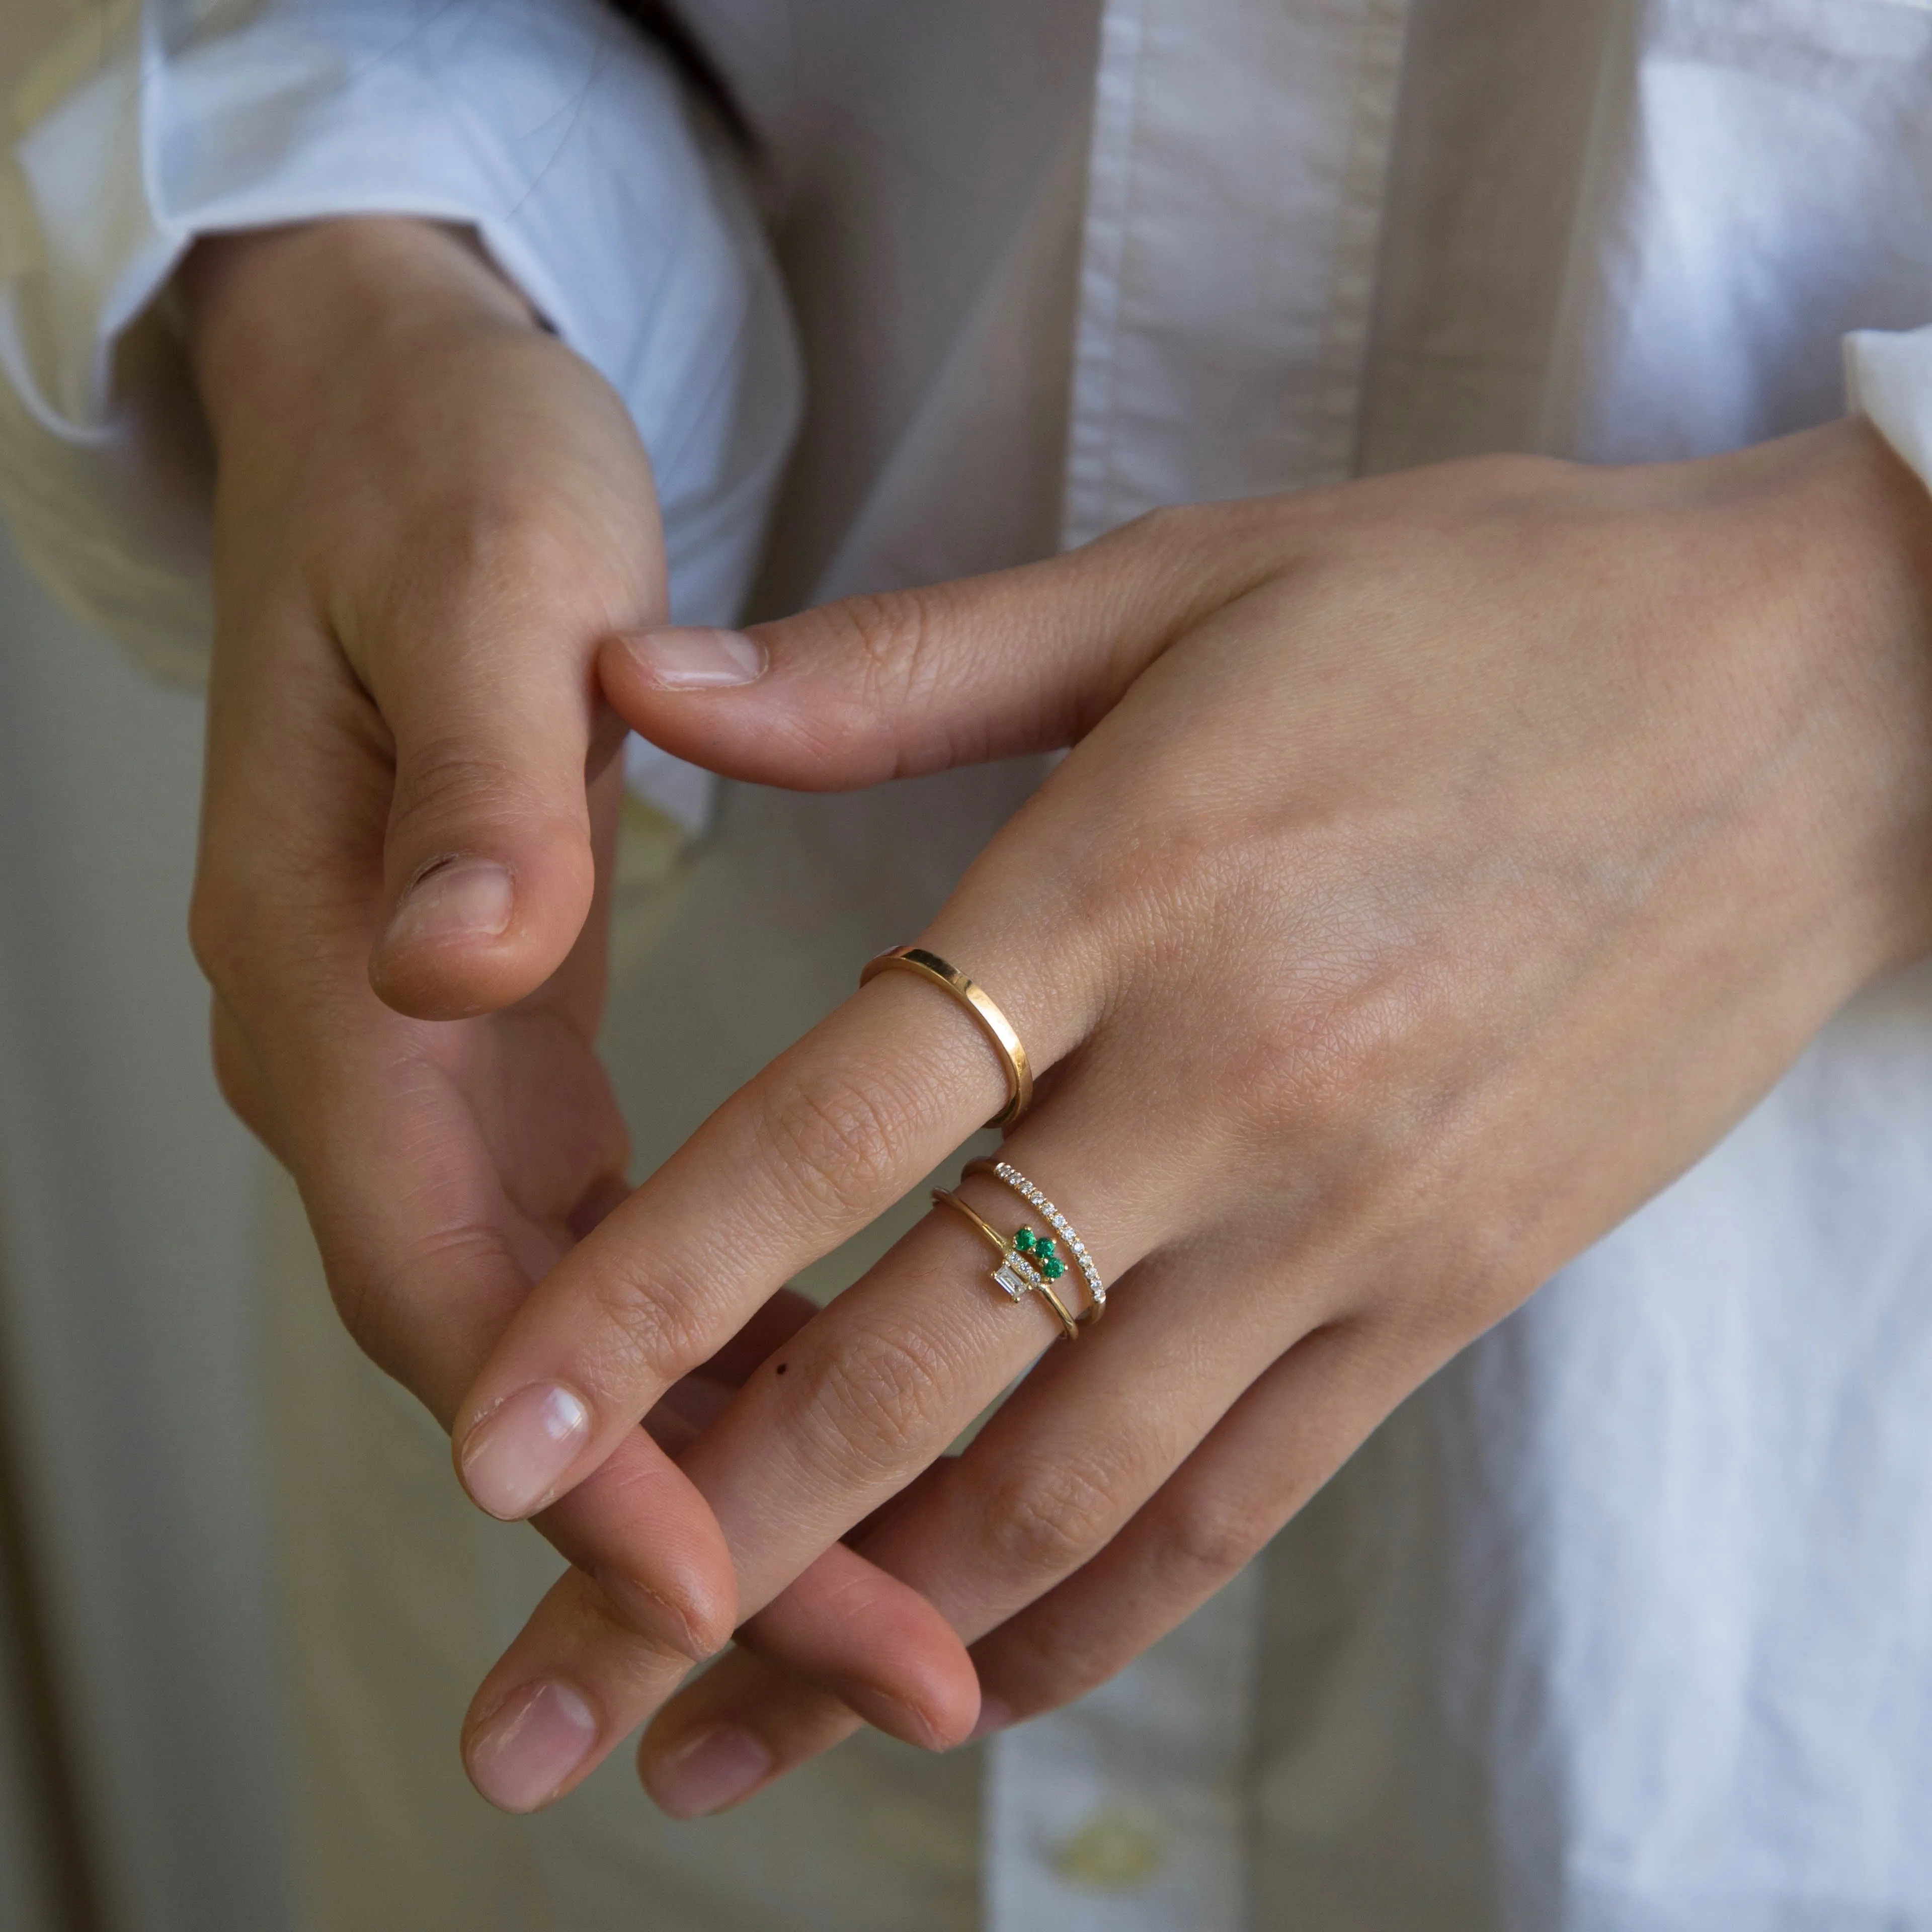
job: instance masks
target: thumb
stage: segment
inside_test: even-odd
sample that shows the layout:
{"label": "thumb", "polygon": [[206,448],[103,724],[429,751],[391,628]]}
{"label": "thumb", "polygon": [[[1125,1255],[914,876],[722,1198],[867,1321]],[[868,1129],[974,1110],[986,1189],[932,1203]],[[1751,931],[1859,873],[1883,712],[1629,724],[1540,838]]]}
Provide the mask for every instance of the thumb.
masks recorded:
{"label": "thumb", "polygon": [[607,760],[622,737],[620,723],[600,706],[588,653],[578,646],[574,666],[542,651],[424,652],[376,696],[394,736],[395,778],[383,853],[388,922],[371,956],[370,981],[390,1006],[419,1018],[451,1018],[499,1009],[532,993],[560,968],[584,927],[596,887],[587,787],[591,765]]}
{"label": "thumb", "polygon": [[598,669],[608,698],[632,727],[670,753],[734,778],[804,790],[838,790],[1072,744],[1108,711],[1137,675],[1180,634],[1260,578],[1251,547],[1238,560],[1204,527],[1214,510],[1160,512],[1065,556],[985,576],[836,602],[743,632],[677,627],[612,637],[601,649]]}

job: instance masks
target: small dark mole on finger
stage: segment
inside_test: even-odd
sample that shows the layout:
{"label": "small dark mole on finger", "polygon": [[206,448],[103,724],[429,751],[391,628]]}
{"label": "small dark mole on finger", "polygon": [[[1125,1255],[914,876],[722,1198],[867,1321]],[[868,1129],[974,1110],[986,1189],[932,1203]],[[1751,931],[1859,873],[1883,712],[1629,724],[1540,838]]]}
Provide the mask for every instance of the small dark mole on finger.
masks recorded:
{"label": "small dark mole on finger", "polygon": [[788,1365],[782,1361],[776,1365],[775,1373],[781,1376],[786,1372]]}

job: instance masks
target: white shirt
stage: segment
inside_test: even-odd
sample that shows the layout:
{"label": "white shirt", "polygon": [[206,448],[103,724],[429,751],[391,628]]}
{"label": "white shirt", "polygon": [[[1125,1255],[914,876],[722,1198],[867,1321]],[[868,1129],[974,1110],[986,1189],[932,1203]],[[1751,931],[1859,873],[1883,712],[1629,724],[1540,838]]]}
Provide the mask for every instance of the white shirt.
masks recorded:
{"label": "white shirt", "polygon": [[[1837,414],[1846,334],[1859,400],[1922,475],[1932,443],[1932,337],[1906,333],[1932,316],[1932,10],[1893,0],[1110,0],[983,1],[712,1],[690,8],[771,144],[777,244],[804,349],[808,410],[757,594],[769,605],[992,566],[1084,537],[1159,502],[1277,489],[1500,447],[1624,461],[1730,448]],[[1242,1580],[1112,1686],[998,1742],[983,1798],[982,1922],[1000,1932],[1222,1932],[1240,1927],[1765,1932],[1932,1925],[1932,970],[1867,994],[1722,1147],[1410,1401]],[[186,666],[200,632],[192,472],[163,466],[180,375],[130,357],[117,393],[102,352],[200,229],[374,206],[465,219],[634,410],[671,502],[735,505],[680,564],[688,612],[719,614],[737,592],[791,405],[778,301],[721,156],[695,138],[650,58],[621,51],[587,0],[472,0],[411,10],[309,0],[181,42],[154,0],[143,31],[38,89],[14,196],[1,329],[0,493],[40,567],[159,662]],[[730,793],[682,926],[643,981],[681,1030],[650,1042],[700,1091],[744,1052],[726,1016],[770,988],[715,983],[722,938],[764,921],[795,935],[802,980],[830,1004],[876,920],[881,944],[912,929],[1024,784],[997,771],[833,802]],[[724,354],[742,430],[669,427],[694,357]],[[776,1922],[662,1836],[635,1857],[679,1860],[683,1897],[716,1880],[705,1925]],[[863,1862],[798,1906],[797,1922],[872,1923]],[[674,1144],[690,1096],[641,1124],[645,1156]],[[585,1888],[577,1841],[569,1924],[599,1926]]]}

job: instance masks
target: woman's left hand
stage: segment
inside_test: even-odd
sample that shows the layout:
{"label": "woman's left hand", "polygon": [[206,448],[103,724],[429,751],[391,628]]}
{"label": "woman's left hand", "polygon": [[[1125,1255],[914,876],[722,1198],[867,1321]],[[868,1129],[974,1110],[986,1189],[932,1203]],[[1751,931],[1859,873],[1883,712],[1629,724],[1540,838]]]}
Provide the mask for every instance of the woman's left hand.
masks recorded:
{"label": "woman's left hand", "polygon": [[[1066,1211],[1110,1285],[1106,1318],[1044,1359],[962,1455],[946,1445],[1060,1331],[1036,1299],[1016,1307],[988,1285],[988,1253],[963,1220],[937,1213],[767,1359],[680,1460],[716,1514],[736,1567],[748,1648],[679,1695],[645,1739],[646,1781],[674,1812],[716,1809],[842,1736],[856,1720],[812,1680],[862,1668],[863,1640],[822,1593],[780,1593],[838,1538],[927,1594],[974,1648],[986,1729],[1070,1700],[1119,1669],[1239,1569],[1411,1389],[1712,1145],[1862,983],[1932,947],[1932,506],[1868,428],[1848,422],[1720,460],[1614,472],[1515,458],[1447,466],[1307,495],[1160,514],[1066,557],[989,578],[835,607],[758,631],[765,671],[738,686],[702,633],[644,636],[604,648],[604,687],[629,722],[671,751],[739,777],[823,789],[1071,744],[1072,754],[985,853],[920,941],[986,987],[1048,1072],[1004,1154]],[[554,1472],[559,1490],[580,1480],[791,1274],[873,1219],[999,1106],[1004,1076],[969,1018],[935,988],[890,973],[872,982],[741,1092],[558,1267],[514,1318],[456,1420],[468,1454],[533,1406],[518,1392],[561,1384],[592,1418]],[[597,1742],[568,1784],[648,1712],[620,1631],[583,1610],[581,1580],[565,1580],[478,1694],[472,1753],[520,1686],[563,1679],[598,1714]],[[997,1181],[962,1190],[989,1221],[1040,1225]]]}

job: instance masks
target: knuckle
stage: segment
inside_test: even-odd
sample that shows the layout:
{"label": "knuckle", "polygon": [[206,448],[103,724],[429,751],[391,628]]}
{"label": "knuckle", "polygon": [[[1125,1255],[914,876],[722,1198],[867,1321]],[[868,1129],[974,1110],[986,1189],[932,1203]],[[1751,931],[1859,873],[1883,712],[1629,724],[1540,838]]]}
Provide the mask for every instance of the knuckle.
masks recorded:
{"label": "knuckle", "polygon": [[804,1393],[809,1413],[866,1478],[899,1474],[929,1459],[936,1434],[944,1430],[950,1371],[945,1352],[934,1336],[907,1328],[896,1333],[869,1330],[846,1336],[821,1356],[810,1372]]}
{"label": "knuckle", "polygon": [[555,508],[514,484],[461,494],[428,503],[407,547],[428,568],[396,572],[388,587],[400,635],[422,624],[421,597],[431,594],[443,609],[484,623],[526,622],[533,618],[554,622],[560,613],[595,609],[622,598],[621,577],[586,536]]}
{"label": "knuckle", "polygon": [[1154,1545],[1166,1583],[1178,1598],[1192,1604],[1218,1588],[1240,1572],[1271,1538],[1278,1526],[1272,1513],[1253,1497],[1244,1495],[1204,1495],[1196,1492],[1166,1507]]}
{"label": "knuckle", "polygon": [[1550,455],[1514,452],[1491,452],[1463,459],[1461,465],[1469,482],[1504,499],[1522,498],[1540,502],[1554,484],[1578,473],[1577,465]]}
{"label": "knuckle", "polygon": [[596,1336],[594,1352],[583,1364],[587,1380],[605,1395],[621,1395],[646,1382],[675,1381],[707,1358],[712,1350],[705,1318],[708,1302],[700,1274],[662,1255],[654,1256],[647,1274],[607,1266],[594,1272],[588,1285],[586,1318],[579,1331]]}
{"label": "knuckle", "polygon": [[772,1177],[788,1209],[830,1215],[840,1221],[870,1217],[900,1192],[914,1135],[910,1109],[886,1080],[860,1082],[842,1071],[829,1069],[807,1074],[792,1082],[763,1120],[763,1171]]}
{"label": "knuckle", "polygon": [[317,1226],[316,1238],[329,1297],[344,1330],[364,1356],[406,1388],[419,1388],[419,1338],[410,1311],[424,1304],[418,1286],[446,1273],[459,1278],[470,1271],[494,1272],[501,1264],[501,1244],[488,1229],[465,1223],[441,1230],[413,1245],[406,1255],[376,1261],[358,1250],[338,1225]]}
{"label": "knuckle", "polygon": [[1441,1039],[1454,1016],[1443,1012],[1442,981],[1426,954],[1411,940],[1367,936],[1352,945],[1345,939],[1301,953],[1291,979],[1246,988],[1217,987],[1216,1003],[1237,1023],[1231,1034],[1241,1046],[1216,1063],[1217,1084],[1228,1121],[1245,1143],[1276,1146],[1289,1139],[1352,1149],[1364,1160],[1411,1141],[1421,1098],[1412,1079],[1418,1041]]}
{"label": "knuckle", "polygon": [[396,1249],[372,1252],[364,1244],[352,1208],[338,1198],[328,1222],[316,1229],[331,1295],[344,1327],[366,1354],[404,1386],[416,1390],[425,1386],[424,1372],[440,1340],[422,1311],[445,1304],[454,1284],[482,1288],[522,1276],[505,1230],[488,1219],[459,1214],[415,1235]]}
{"label": "knuckle", "polygon": [[458,562],[479,583],[514,596],[526,592],[541,592],[581,575],[586,548],[580,536],[557,518],[520,496],[502,502],[488,496],[472,501],[464,518],[452,525]]}
{"label": "knuckle", "polygon": [[190,952],[205,980],[212,986],[221,986],[233,962],[233,937],[225,910],[208,891],[198,886],[190,902],[188,932]]}
{"label": "knuckle", "polygon": [[247,1128],[266,1144],[271,1144],[261,1070],[238,1024],[225,1006],[218,1000],[214,1009],[210,1034],[211,1058],[218,1088],[227,1106]]}
{"label": "knuckle", "polygon": [[1322,1122],[1365,1132],[1377,1120],[1394,1126],[1385,1102],[1395,1088],[1395,1074],[1411,1045],[1427,1023],[1429,1001],[1425,990],[1408,971],[1394,964],[1373,976],[1312,1000],[1282,1031],[1276,1052],[1256,1072],[1258,1078],[1273,1074],[1274,1091],[1253,1094],[1252,1100],[1278,1114],[1284,1108],[1299,1125]]}
{"label": "knuckle", "polygon": [[984,1684],[1024,1718],[1066,1706],[1107,1681],[1132,1659],[1148,1640],[1137,1621],[1111,1622],[1096,1619],[1083,1609],[1049,1592],[997,1633],[991,1644],[974,1652]]}
{"label": "knuckle", "polygon": [[398,764],[392,805],[392,823],[424,827],[460,824],[468,830],[482,824],[526,823],[548,802],[536,796],[531,772],[471,739],[449,736],[412,744]]}
{"label": "knuckle", "polygon": [[1198,553],[1205,526],[1215,514],[1214,506],[1182,502],[1159,506],[1141,514],[1113,534],[1122,544],[1151,548],[1186,556]]}
{"label": "knuckle", "polygon": [[859,595],[842,601],[824,614],[837,628],[838,640],[854,665],[854,678],[862,703],[873,707],[894,708],[916,695],[932,676],[932,614],[929,599],[916,589]]}
{"label": "knuckle", "polygon": [[188,910],[188,931],[190,952],[208,984],[226,998],[242,976],[248,950],[248,923],[243,896],[205,864],[192,891]]}
{"label": "knuckle", "polygon": [[387,1298],[368,1284],[344,1279],[337,1269],[327,1270],[331,1300],[344,1329],[362,1354],[384,1372],[407,1387],[413,1363],[405,1330]]}
{"label": "knuckle", "polygon": [[1058,1577],[1072,1571],[1090,1558],[1117,1529],[1121,1510],[1108,1474],[1075,1457],[1021,1460],[1004,1472],[989,1491],[982,1532],[994,1562],[1009,1574],[1027,1580]]}
{"label": "knuckle", "polygon": [[1140,576],[1151,564],[1163,593],[1172,604],[1176,628],[1184,628],[1276,574],[1281,567],[1284,536],[1282,508],[1276,500],[1262,498],[1240,502],[1168,505],[1151,509],[1100,541],[1104,544],[1119,544],[1122,565],[1132,576]]}

